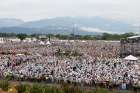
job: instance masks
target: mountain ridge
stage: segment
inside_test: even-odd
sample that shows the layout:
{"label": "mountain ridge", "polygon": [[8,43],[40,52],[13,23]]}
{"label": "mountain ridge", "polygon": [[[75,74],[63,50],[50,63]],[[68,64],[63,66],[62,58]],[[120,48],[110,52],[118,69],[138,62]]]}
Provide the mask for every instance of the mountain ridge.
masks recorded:
{"label": "mountain ridge", "polygon": [[[134,31],[134,27],[132,25],[122,21],[119,21],[108,19],[103,18],[99,17],[55,17],[57,18],[44,19],[33,21],[25,22],[19,19],[5,19],[11,21],[1,21],[3,19],[0,19],[0,25],[0,32],[6,32],[27,33],[43,33],[60,34],[69,34],[75,32],[75,34],[88,34],[86,35],[97,34],[107,32],[113,33],[113,32],[117,33],[128,32],[132,32]],[[1,24],[5,24],[3,25],[1,25]],[[6,25],[7,24],[9,25]],[[85,29],[82,29],[83,28]]]}

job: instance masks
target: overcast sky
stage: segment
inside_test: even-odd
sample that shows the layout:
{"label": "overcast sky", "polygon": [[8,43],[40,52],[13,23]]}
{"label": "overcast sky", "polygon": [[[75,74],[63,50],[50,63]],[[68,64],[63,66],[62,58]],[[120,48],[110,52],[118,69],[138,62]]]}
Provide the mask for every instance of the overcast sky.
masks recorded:
{"label": "overcast sky", "polygon": [[27,21],[42,19],[47,18],[65,16],[99,16],[107,18],[111,18],[117,20],[123,20],[131,23],[139,23],[140,21],[140,0],[0,0],[0,18],[16,18],[21,19]]}

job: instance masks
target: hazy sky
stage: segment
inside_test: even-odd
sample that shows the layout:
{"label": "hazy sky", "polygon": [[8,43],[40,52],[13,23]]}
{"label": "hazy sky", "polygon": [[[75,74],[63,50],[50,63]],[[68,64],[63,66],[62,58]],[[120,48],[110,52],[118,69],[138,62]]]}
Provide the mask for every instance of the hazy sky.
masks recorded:
{"label": "hazy sky", "polygon": [[26,21],[35,20],[53,17],[68,16],[99,16],[108,18],[112,18],[118,20],[122,20],[134,23],[139,23],[140,21],[140,0],[0,0],[0,18],[17,18],[22,19]]}

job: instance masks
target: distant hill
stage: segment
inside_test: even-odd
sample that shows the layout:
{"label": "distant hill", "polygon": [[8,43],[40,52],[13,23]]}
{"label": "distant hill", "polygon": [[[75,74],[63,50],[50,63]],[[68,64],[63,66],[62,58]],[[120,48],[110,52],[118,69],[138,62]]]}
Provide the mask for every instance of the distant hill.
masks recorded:
{"label": "distant hill", "polygon": [[[133,26],[127,23],[119,21],[107,19],[99,17],[57,17],[59,18],[44,19],[36,21],[26,22],[21,21],[23,20],[13,19],[9,19],[9,22],[8,19],[0,19],[0,32],[6,32],[27,33],[44,33],[61,34],[69,34],[75,31],[75,34],[83,34],[81,35],[89,34],[87,35],[96,34],[100,34],[104,32],[116,33],[127,32],[133,32],[135,31]],[[73,26],[76,24],[76,27]]]}
{"label": "distant hill", "polygon": [[24,23],[24,21],[17,19],[3,18],[5,19],[0,19],[0,28],[7,27],[19,26],[20,25]]}

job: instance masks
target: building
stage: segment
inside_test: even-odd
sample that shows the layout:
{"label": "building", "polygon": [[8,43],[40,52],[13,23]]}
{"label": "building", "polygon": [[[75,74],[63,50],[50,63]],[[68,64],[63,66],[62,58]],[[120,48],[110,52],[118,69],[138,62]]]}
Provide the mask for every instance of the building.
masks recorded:
{"label": "building", "polygon": [[20,42],[21,40],[15,37],[0,37],[0,43],[1,43],[14,42]]}
{"label": "building", "polygon": [[24,38],[26,39],[22,41],[26,42],[34,42],[38,40],[35,38],[31,38],[27,37],[29,38]]}
{"label": "building", "polygon": [[4,43],[4,38],[0,37],[0,43]]}

